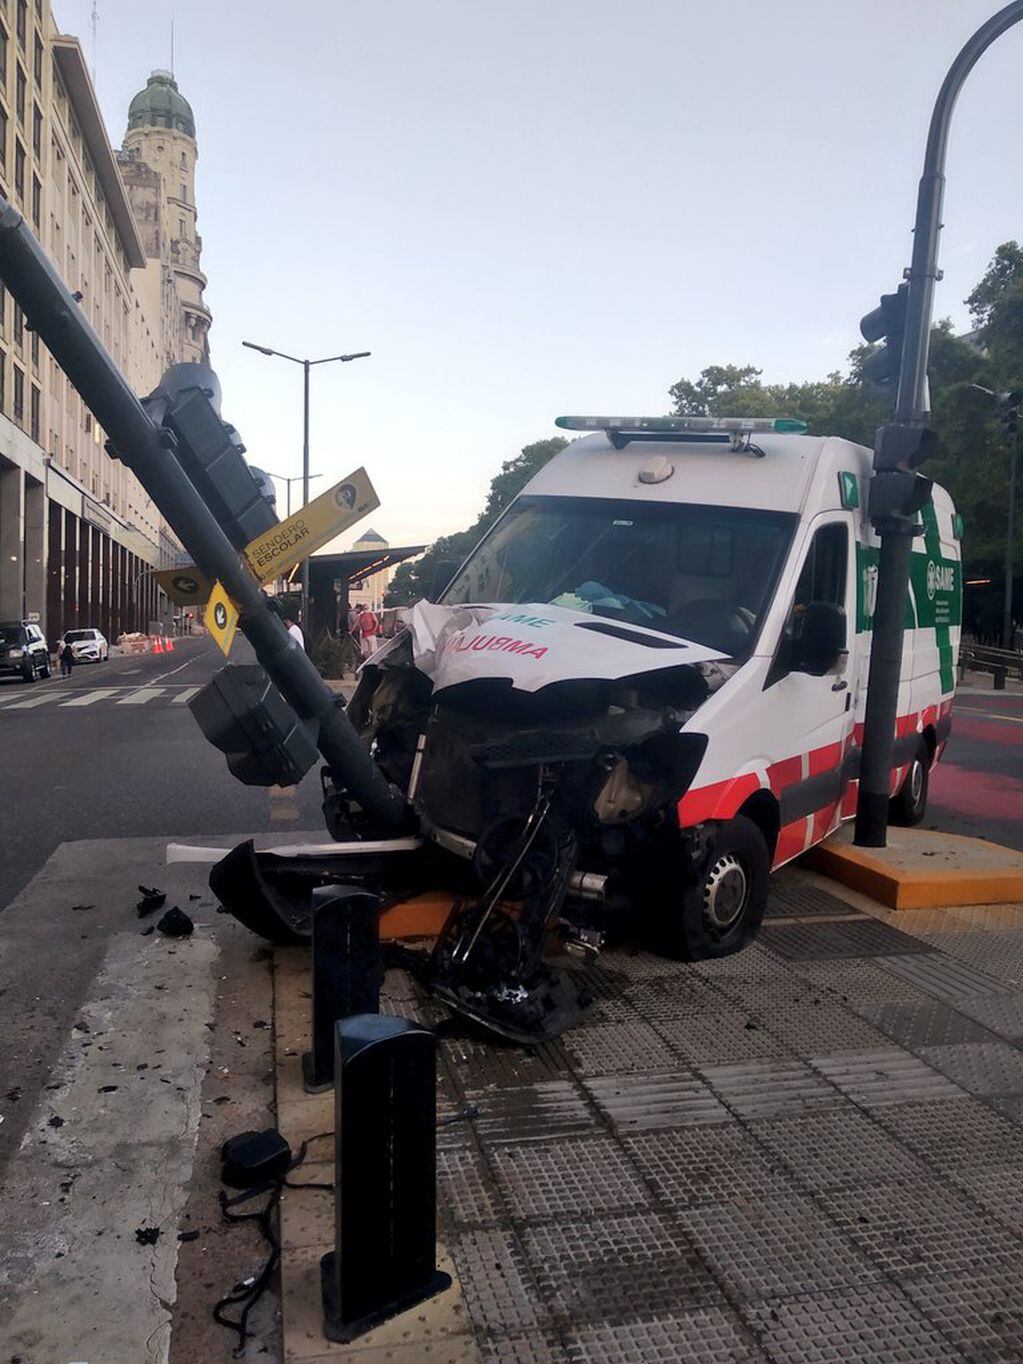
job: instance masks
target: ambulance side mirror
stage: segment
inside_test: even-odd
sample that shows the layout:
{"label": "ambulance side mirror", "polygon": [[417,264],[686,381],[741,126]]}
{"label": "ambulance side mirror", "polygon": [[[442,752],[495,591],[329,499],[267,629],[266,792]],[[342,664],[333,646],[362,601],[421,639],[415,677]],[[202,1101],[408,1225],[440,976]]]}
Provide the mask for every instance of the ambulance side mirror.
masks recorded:
{"label": "ambulance side mirror", "polygon": [[845,610],[832,603],[818,601],[809,603],[805,608],[793,671],[803,672],[815,676],[823,676],[833,668],[846,649],[847,623]]}

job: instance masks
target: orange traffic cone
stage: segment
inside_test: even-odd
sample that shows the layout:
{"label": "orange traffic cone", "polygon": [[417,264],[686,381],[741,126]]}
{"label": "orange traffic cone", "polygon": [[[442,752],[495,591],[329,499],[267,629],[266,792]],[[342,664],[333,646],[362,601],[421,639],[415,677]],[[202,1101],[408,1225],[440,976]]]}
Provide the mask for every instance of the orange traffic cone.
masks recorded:
{"label": "orange traffic cone", "polygon": [[164,650],[160,635],[154,637],[154,641],[152,651],[153,654],[162,654]]}
{"label": "orange traffic cone", "polygon": [[174,652],[173,637],[166,637],[165,646],[165,652],[170,653]]}

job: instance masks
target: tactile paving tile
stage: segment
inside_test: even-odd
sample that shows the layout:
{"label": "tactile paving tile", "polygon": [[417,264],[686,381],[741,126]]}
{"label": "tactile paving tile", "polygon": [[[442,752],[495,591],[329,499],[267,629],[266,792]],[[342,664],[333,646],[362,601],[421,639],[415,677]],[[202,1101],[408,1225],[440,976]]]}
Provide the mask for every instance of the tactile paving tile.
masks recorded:
{"label": "tactile paving tile", "polygon": [[791,969],[785,959],[765,947],[759,938],[738,952],[722,958],[705,960],[693,964],[689,969],[712,983],[728,978],[745,979],[782,979],[789,974]]}
{"label": "tactile paving tile", "polygon": [[640,1015],[649,1021],[667,1020],[694,1017],[721,1007],[725,1000],[716,989],[698,976],[689,974],[681,977],[661,977],[632,986],[626,991],[626,997]]}
{"label": "tactile paving tile", "polygon": [[591,1213],[633,1209],[649,1205],[649,1196],[640,1176],[621,1147],[609,1137],[600,1136],[553,1143],[522,1145],[503,1145],[492,1149],[491,1160],[495,1176],[514,1218],[526,1219],[579,1217]]}
{"label": "tactile paving tile", "polygon": [[959,1347],[970,1364],[1014,1364],[1023,1358],[1023,1308],[1020,1297],[1020,1285],[1023,1281],[1023,1259],[1012,1259],[1001,1263],[985,1265],[983,1269],[944,1277],[930,1277],[904,1283],[904,1290],[928,1319]]}
{"label": "tactile paving tile", "polygon": [[514,1234],[503,1230],[475,1230],[464,1232],[453,1240],[450,1249],[456,1267],[465,1305],[477,1334],[508,1335],[549,1327],[549,1314],[540,1301],[530,1272]]}
{"label": "tactile paving tile", "polygon": [[882,1033],[904,1046],[914,1049],[930,1046],[992,1041],[991,1033],[971,1019],[938,1000],[927,1000],[916,1003],[859,1004],[856,1012]]}
{"label": "tactile paving tile", "polygon": [[1007,1043],[993,1041],[989,1042],[920,1048],[920,1056],[965,1090],[975,1094],[1023,1094],[1023,1053]]}
{"label": "tactile paving tile", "polygon": [[662,977],[669,977],[692,970],[690,965],[677,960],[642,951],[633,951],[626,948],[608,949],[601,954],[595,970],[616,973],[631,981]]}
{"label": "tactile paving tile", "polygon": [[954,1006],[963,998],[1007,992],[1008,987],[994,977],[943,954],[934,953],[927,955],[886,957],[881,964],[883,969],[920,988],[925,994]]}
{"label": "tactile paving tile", "polygon": [[962,1092],[953,1082],[918,1058],[900,1048],[892,1046],[859,1053],[839,1053],[828,1056],[813,1058],[813,1065],[846,1095],[857,1103],[867,1107],[904,1104],[944,1097],[951,1099],[960,1097]]}
{"label": "tactile paving tile", "polygon": [[852,1004],[862,1001],[892,1002],[921,1000],[928,997],[924,991],[883,969],[876,961],[869,959],[855,960],[800,962],[795,974],[807,984],[804,988],[811,988],[819,993]]}
{"label": "tactile paving tile", "polygon": [[767,1018],[773,1009],[785,1007],[797,1008],[814,999],[822,997],[822,991],[801,980],[792,972],[791,968],[784,977],[756,978],[722,978],[714,982],[725,1004],[755,1012]]}
{"label": "tactile paving tile", "polygon": [[751,1207],[723,1204],[679,1213],[679,1222],[699,1247],[705,1259],[739,1296],[750,1299],[811,1292],[880,1280],[881,1273],[809,1198],[790,1196],[765,1200]]}
{"label": "tactile paving tile", "polygon": [[729,1118],[728,1112],[703,1081],[690,1072],[677,1072],[646,1075],[593,1076],[582,1081],[596,1103],[620,1134],[658,1128],[721,1123]]}
{"label": "tactile paving tile", "polygon": [[1023,1096],[1018,1095],[1010,1096],[985,1096],[985,1102],[998,1113],[1004,1116],[1017,1125],[1023,1127]]}
{"label": "tactile paving tile", "polygon": [[495,1196],[491,1181],[476,1151],[470,1148],[437,1150],[437,1206],[442,1217],[455,1226],[482,1225],[498,1221],[502,1214],[499,1201]]}
{"label": "tactile paving tile", "polygon": [[566,1318],[574,1327],[579,1324],[627,1321],[704,1306],[723,1306],[723,1296],[703,1263],[677,1227],[655,1212],[606,1217],[596,1221],[538,1225],[524,1228],[523,1239],[543,1295],[558,1317]]}
{"label": "tactile paving tile", "polygon": [[[480,1364],[572,1364],[573,1358],[561,1341],[538,1334],[526,1335],[510,1335],[491,1341],[478,1342]],[[439,1359],[435,1364],[443,1364],[443,1360]]]}
{"label": "tactile paving tile", "polygon": [[691,1063],[719,1063],[769,1057],[785,1057],[791,1050],[768,1030],[767,1025],[749,1011],[733,1010],[729,1012],[710,1013],[701,1017],[655,1022],[654,1027],[684,1062]]}
{"label": "tactile paving tile", "polygon": [[517,1142],[550,1140],[593,1131],[599,1123],[574,1079],[540,1081],[535,1084],[467,1092],[466,1100],[479,1110],[473,1125],[482,1142]]}
{"label": "tactile paving tile", "polygon": [[978,1170],[964,1168],[956,1171],[953,1176],[957,1184],[976,1202],[980,1204],[999,1221],[1013,1231],[1017,1237],[1023,1237],[1023,1168],[987,1168]]}
{"label": "tactile paving tile", "polygon": [[778,1116],[796,1116],[816,1109],[840,1106],[846,1103],[842,1095],[806,1065],[799,1060],[756,1060],[745,1062],[700,1066],[699,1070],[715,1092],[739,1117],[748,1120]]}
{"label": "tactile paving tile", "polygon": [[600,1025],[573,1030],[564,1035],[564,1043],[578,1070],[585,1075],[618,1074],[677,1069],[677,1059],[668,1046],[647,1021]]}
{"label": "tactile paving tile", "polygon": [[989,931],[970,932],[943,936],[937,944],[943,952],[1001,982],[1006,989],[1023,989],[1023,934]]}
{"label": "tactile paving tile", "polygon": [[808,1001],[798,1008],[788,1007],[771,1010],[766,1016],[766,1027],[793,1051],[805,1057],[826,1054],[842,1050],[862,1049],[883,1045],[885,1040],[883,1035],[837,1002],[830,999],[822,1002],[818,1000]]}
{"label": "tactile paving tile", "polygon": [[[555,1338],[536,1333],[525,1335],[514,1335],[478,1344],[480,1364],[572,1364],[572,1358],[567,1348]],[[436,1364],[443,1364],[443,1360],[438,1359]]]}
{"label": "tactile paving tile", "polygon": [[951,1101],[917,1103],[877,1109],[875,1116],[878,1121],[901,1141],[940,1169],[949,1170],[990,1166],[1011,1166],[1023,1164],[1023,1130],[994,1112],[982,1102],[961,1093]]}
{"label": "tactile paving tile", "polygon": [[570,1070],[568,1060],[560,1041],[548,1042],[532,1047],[504,1045],[489,1037],[486,1041],[464,1035],[453,1035],[442,1039],[441,1050],[449,1074],[462,1092],[481,1090],[491,1085],[522,1085],[553,1078],[565,1078]]}
{"label": "tactile paving tile", "polygon": [[935,949],[930,943],[902,932],[881,921],[864,917],[861,921],[782,924],[767,925],[761,932],[767,945],[791,960],[803,961],[903,954],[932,954]]}
{"label": "tactile paving tile", "polygon": [[568,1358],[572,1364],[696,1364],[758,1364],[766,1358],[732,1314],[721,1308],[707,1307],[644,1320],[581,1327],[569,1333]]}
{"label": "tactile paving tile", "polygon": [[957,1007],[962,1013],[999,1036],[1016,1043],[1023,1041],[1023,993],[1013,993],[958,1000]]}
{"label": "tactile paving tile", "polygon": [[769,886],[768,904],[766,913],[768,917],[809,917],[838,916],[863,917],[862,912],[844,900],[810,883],[773,877]]}
{"label": "tactile paving tile", "polygon": [[819,1199],[844,1232],[889,1276],[900,1279],[969,1271],[983,1263],[1020,1253],[1023,1248],[1011,1233],[947,1183],[899,1181],[823,1194]]}
{"label": "tactile paving tile", "polygon": [[784,1298],[744,1306],[743,1313],[776,1364],[881,1364],[964,1364],[962,1356],[894,1284],[885,1284]]}
{"label": "tactile paving tile", "polygon": [[927,1179],[930,1172],[917,1156],[893,1138],[869,1116],[846,1104],[842,1109],[810,1114],[801,1118],[768,1121],[751,1124],[748,1130],[754,1140],[762,1144],[789,1168],[794,1179],[813,1193],[894,1179]]}
{"label": "tactile paving tile", "polygon": [[763,1152],[737,1123],[724,1126],[681,1129],[649,1133],[626,1141],[626,1147],[662,1202],[674,1208],[688,1208],[728,1202],[758,1203],[764,1199],[795,1193],[795,1186],[785,1172],[781,1161]]}

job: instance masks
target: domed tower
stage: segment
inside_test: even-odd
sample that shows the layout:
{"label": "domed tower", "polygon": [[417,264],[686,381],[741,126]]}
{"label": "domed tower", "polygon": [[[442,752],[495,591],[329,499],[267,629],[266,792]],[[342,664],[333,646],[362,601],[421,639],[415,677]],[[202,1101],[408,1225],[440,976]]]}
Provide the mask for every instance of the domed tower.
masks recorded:
{"label": "domed tower", "polygon": [[156,70],[150,75],[145,88],[132,98],[119,164],[148,256],[145,287],[163,323],[164,365],[185,361],[209,361],[208,334],[212,318],[202,296],[207,281],[200,267],[201,243],[196,224],[195,168],[198,155],[193,112],[170,71]]}

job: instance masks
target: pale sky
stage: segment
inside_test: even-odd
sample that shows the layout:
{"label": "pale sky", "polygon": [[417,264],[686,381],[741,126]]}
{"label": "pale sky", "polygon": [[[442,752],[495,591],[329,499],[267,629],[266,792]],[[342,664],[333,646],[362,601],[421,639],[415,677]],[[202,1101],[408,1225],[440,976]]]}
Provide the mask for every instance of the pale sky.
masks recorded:
{"label": "pale sky", "polygon": [[[195,112],[200,156],[197,195],[214,365],[223,383],[224,415],[240,429],[252,462],[282,474],[301,470],[301,369],[241,348],[244,338],[304,357],[371,349],[372,358],[313,370],[313,493],[364,463],[383,501],[370,523],[394,545],[428,540],[473,521],[493,473],[525,443],[556,434],[552,419],[563,412],[659,414],[669,407],[668,386],[712,363],[756,363],[768,381],[815,378],[841,366],[858,339],[858,318],[897,285],[908,259],[917,183],[933,97],[960,44],[998,7],[998,0],[371,0],[177,0],[159,7],[134,0],[98,0],[96,87],[113,143],[122,139],[128,103],[153,68],[170,65],[169,13],[175,16],[175,77]],[[1023,24],[993,46],[969,79],[952,125],[937,313],[967,327],[964,299],[1001,241],[1022,237]],[[54,0],[58,23],[79,37],[92,64],[91,0]]]}

